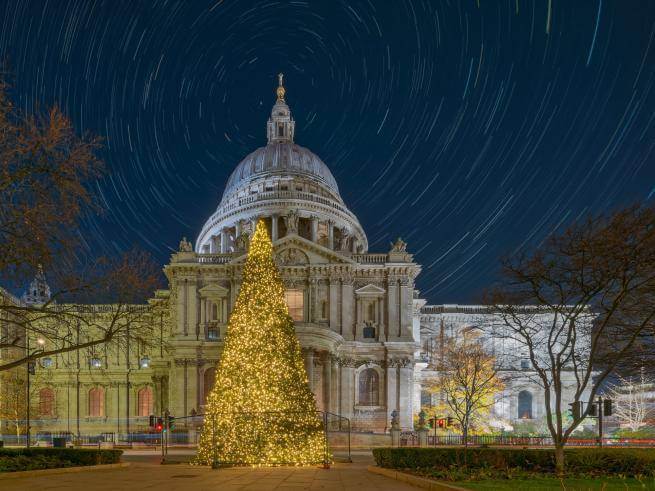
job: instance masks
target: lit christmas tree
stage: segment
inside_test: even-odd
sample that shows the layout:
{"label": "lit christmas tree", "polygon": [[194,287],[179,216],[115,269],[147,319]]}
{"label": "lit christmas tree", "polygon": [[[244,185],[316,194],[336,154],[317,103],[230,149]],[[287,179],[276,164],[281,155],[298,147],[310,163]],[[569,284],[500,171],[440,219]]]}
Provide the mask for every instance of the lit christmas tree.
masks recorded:
{"label": "lit christmas tree", "polygon": [[272,246],[263,221],[259,221],[251,242],[243,274],[243,281],[229,321],[223,353],[216,374],[216,382],[205,407],[205,420],[198,448],[197,463],[204,464],[297,465],[323,463],[327,457],[321,419],[316,411],[315,398],[309,387],[300,347],[284,297],[284,287],[272,255]]}

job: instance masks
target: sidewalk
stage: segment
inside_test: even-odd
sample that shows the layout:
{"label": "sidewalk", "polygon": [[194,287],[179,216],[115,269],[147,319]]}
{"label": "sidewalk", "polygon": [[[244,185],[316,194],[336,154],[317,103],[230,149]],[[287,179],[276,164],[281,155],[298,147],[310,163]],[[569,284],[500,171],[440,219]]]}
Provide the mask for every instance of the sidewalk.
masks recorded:
{"label": "sidewalk", "polygon": [[2,491],[20,491],[70,490],[91,491],[127,490],[144,490],[151,489],[160,491],[193,489],[195,491],[214,490],[263,490],[298,490],[407,491],[418,489],[407,484],[368,472],[366,468],[371,462],[369,457],[358,456],[357,462],[350,464],[337,463],[328,470],[315,467],[249,468],[237,468],[213,470],[205,467],[195,467],[187,464],[165,465],[143,462],[142,458],[133,460],[127,455],[125,461],[131,461],[131,466],[124,468],[88,471],[75,474],[65,474],[32,478],[22,478],[2,481]]}

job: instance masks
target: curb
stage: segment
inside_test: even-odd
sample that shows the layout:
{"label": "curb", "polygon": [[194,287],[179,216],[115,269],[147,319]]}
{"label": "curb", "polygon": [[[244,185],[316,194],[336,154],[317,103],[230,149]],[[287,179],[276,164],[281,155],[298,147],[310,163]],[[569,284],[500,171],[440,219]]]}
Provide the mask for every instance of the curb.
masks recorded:
{"label": "curb", "polygon": [[449,484],[443,482],[421,477],[391,469],[382,468],[377,466],[367,466],[367,471],[372,473],[377,474],[402,482],[432,491],[469,491],[464,488]]}
{"label": "curb", "polygon": [[45,469],[23,471],[11,472],[0,472],[0,481],[2,480],[24,478],[46,476],[60,474],[76,473],[81,472],[97,470],[106,470],[129,467],[131,463],[121,462],[123,463],[87,466],[65,467],[61,468]]}

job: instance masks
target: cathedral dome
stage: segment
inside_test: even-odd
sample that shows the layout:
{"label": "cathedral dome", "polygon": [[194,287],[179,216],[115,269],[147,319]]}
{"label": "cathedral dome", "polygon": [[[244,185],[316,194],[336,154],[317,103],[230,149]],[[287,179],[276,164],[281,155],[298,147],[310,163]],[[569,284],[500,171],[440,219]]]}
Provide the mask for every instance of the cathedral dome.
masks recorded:
{"label": "cathedral dome", "polygon": [[275,142],[259,148],[251,153],[239,163],[228,179],[221,203],[229,200],[232,195],[240,189],[245,187],[252,181],[269,177],[294,175],[315,181],[319,185],[326,187],[338,197],[339,193],[337,182],[325,163],[315,154],[308,149],[291,142]]}
{"label": "cathedral dome", "polygon": [[254,231],[254,225],[259,218],[265,221],[273,240],[294,234],[328,248],[346,254],[365,252],[368,247],[367,238],[355,215],[349,210],[341,198],[336,180],[325,163],[313,152],[294,143],[295,123],[285,99],[285,89],[280,75],[277,98],[267,122],[267,145],[257,149],[243,159],[229,177],[221,200],[216,211],[206,222],[196,241],[195,251],[203,254],[241,252],[247,241],[248,235]]}

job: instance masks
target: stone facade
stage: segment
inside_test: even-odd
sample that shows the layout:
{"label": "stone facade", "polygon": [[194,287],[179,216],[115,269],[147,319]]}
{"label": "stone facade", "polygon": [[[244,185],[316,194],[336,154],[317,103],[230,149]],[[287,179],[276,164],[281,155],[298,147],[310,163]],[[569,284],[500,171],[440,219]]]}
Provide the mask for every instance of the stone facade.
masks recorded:
{"label": "stone facade", "polygon": [[[421,382],[434,374],[430,361],[444,325],[456,330],[480,322],[481,309],[471,306],[426,306],[413,285],[421,269],[407,250],[407,245],[399,238],[386,252],[370,253],[365,231],[340,196],[338,186],[328,167],[313,152],[294,143],[295,127],[281,81],[267,127],[268,144],[252,152],[233,170],[216,211],[209,217],[193,245],[184,238],[164,269],[169,289],[157,292],[147,306],[134,306],[149,310],[144,318],[152,330],[151,342],[120,349],[114,342],[93,350],[74,351],[38,362],[35,378],[40,381],[32,398],[37,406],[33,432],[45,431],[96,434],[107,431],[120,434],[147,429],[148,414],[161,414],[168,409],[176,417],[200,415],[212,386],[226,333],[229,315],[239,292],[249,239],[257,220],[264,220],[273,241],[274,252],[286,290],[287,300],[302,348],[310,384],[319,409],[349,418],[353,429],[380,432],[388,430],[392,411],[398,411],[400,428],[411,429],[422,402]],[[509,391],[498,414],[510,420],[519,414],[516,390],[531,390],[534,419],[539,416],[538,391],[526,372]],[[50,294],[41,271],[22,301],[41,303]],[[107,315],[113,306],[81,306],[90,316]],[[7,421],[0,421],[6,433]]]}

